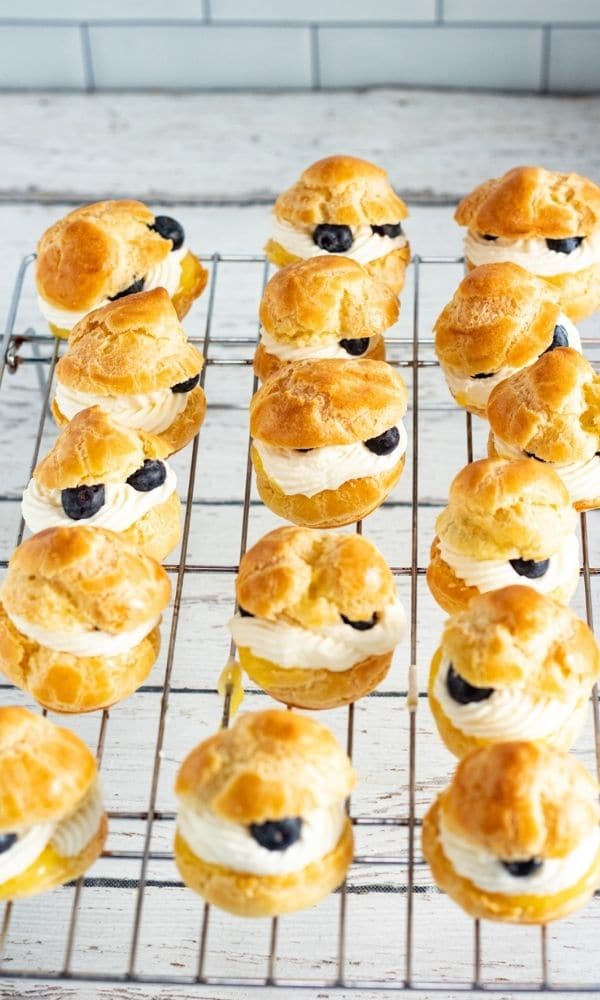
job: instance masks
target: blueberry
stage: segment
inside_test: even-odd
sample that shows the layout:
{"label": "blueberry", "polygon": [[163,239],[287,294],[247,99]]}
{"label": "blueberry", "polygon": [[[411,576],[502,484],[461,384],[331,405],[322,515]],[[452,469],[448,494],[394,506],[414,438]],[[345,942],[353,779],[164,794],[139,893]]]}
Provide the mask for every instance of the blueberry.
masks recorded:
{"label": "blueberry", "polygon": [[526,456],[531,458],[539,462],[544,463],[547,461],[543,459],[531,452],[525,451],[524,453]]}
{"label": "blueberry", "polygon": [[302,453],[306,453],[310,452],[315,449],[311,448],[298,448],[293,450],[297,451],[295,452]]}
{"label": "blueberry", "polygon": [[390,454],[398,445],[400,438],[399,429],[394,426],[385,431],[381,434],[373,438],[366,440],[364,443],[368,450],[377,455],[381,456]]}
{"label": "blueberry", "polygon": [[518,558],[509,560],[512,567],[518,575],[531,579],[538,579],[544,576],[548,569],[549,565],[549,559],[537,561],[533,560],[526,560]]}
{"label": "blueberry", "polygon": [[353,241],[353,236],[351,228],[345,225],[319,224],[315,229],[313,233],[313,242],[322,249],[330,253],[343,253],[351,248]]}
{"label": "blueberry", "polygon": [[341,339],[338,343],[350,356],[359,356],[365,354],[369,348],[370,338],[359,338],[357,339]]}
{"label": "blueberry", "polygon": [[493,377],[496,373],[495,372],[491,372],[489,373],[478,373],[472,376],[471,377],[475,379],[485,379]]}
{"label": "blueberry", "polygon": [[403,233],[401,223],[396,224],[372,225],[371,228],[374,234],[394,238],[401,236]]}
{"label": "blueberry", "polygon": [[378,617],[376,612],[374,612],[370,620],[365,620],[353,621],[342,614],[340,616],[344,623],[359,631],[366,631],[371,629],[377,623]]}
{"label": "blueberry", "polygon": [[472,685],[457,673],[450,663],[446,678],[446,686],[449,694],[452,699],[459,704],[464,705],[483,701],[490,697],[494,692],[494,688],[480,687]]}
{"label": "blueberry", "polygon": [[105,488],[103,484],[83,485],[61,490],[61,501],[64,512],[71,520],[79,520],[92,517],[105,504]]}
{"label": "blueberry", "polygon": [[526,877],[542,868],[544,862],[536,857],[525,860],[519,861],[501,861],[502,866],[513,876],[518,877]]}
{"label": "blueberry", "polygon": [[109,301],[115,301],[123,297],[140,292],[143,290],[145,279],[144,277],[136,280],[127,288],[117,293],[116,295],[109,297]]}
{"label": "blueberry", "polygon": [[164,462],[157,460],[150,460],[146,459],[140,468],[133,473],[127,478],[126,482],[138,492],[148,492],[160,486],[165,482],[166,476],[166,468]]}
{"label": "blueberry", "polygon": [[546,244],[549,249],[559,253],[569,254],[576,250],[583,241],[584,237],[568,237],[570,238],[558,239],[546,239]]}
{"label": "blueberry", "polygon": [[270,851],[281,851],[288,848],[300,839],[303,821],[301,817],[294,817],[276,821],[270,821],[260,824],[251,824],[249,829],[252,837],[259,845]]}
{"label": "blueberry", "polygon": [[186,393],[192,391],[199,382],[200,375],[196,374],[190,378],[171,387],[171,391],[174,393]]}
{"label": "blueberry", "polygon": [[0,855],[11,849],[10,848],[14,845],[17,840],[17,834],[13,833],[0,833]]}
{"label": "blueberry", "polygon": [[482,238],[487,241],[495,241],[498,237],[490,234],[481,234]]}
{"label": "blueberry", "polygon": [[149,225],[149,228],[157,232],[161,237],[172,241],[172,251],[180,249],[184,242],[185,238],[184,229],[178,221],[168,216],[156,216],[153,224]]}
{"label": "blueberry", "polygon": [[547,353],[559,347],[568,347],[569,345],[568,334],[565,328],[561,325],[557,325],[554,329],[553,338],[551,343],[542,354]]}
{"label": "blueberry", "polygon": [[254,617],[254,615],[250,612],[239,606],[239,612],[241,617]]}

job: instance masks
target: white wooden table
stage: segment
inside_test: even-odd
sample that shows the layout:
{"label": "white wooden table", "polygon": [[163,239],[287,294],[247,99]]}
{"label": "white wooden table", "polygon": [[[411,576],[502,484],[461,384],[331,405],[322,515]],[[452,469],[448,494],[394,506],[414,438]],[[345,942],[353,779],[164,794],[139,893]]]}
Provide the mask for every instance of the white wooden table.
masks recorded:
{"label": "white wooden table", "polygon": [[[45,228],[74,204],[101,197],[138,196],[180,218],[193,248],[204,253],[259,253],[268,228],[268,203],[309,162],[330,152],[349,151],[383,163],[412,208],[407,227],[414,251],[422,255],[460,255],[460,235],[452,220],[452,203],[478,181],[518,163],[539,162],[600,177],[600,101],[383,91],[359,94],[1,96],[0,130],[2,134],[0,311],[5,313],[18,262]],[[229,651],[225,623],[233,608],[231,573],[188,574],[183,590],[156,803],[158,811],[173,811],[172,785],[177,766],[188,749],[218,726],[221,705],[213,688]],[[206,387],[210,408],[200,439],[187,562],[195,565],[238,564],[251,369],[213,366],[207,368]],[[357,851],[366,861],[353,867],[349,881],[344,972],[346,979],[402,981],[405,971],[407,836],[403,826],[358,826]],[[407,815],[409,720],[404,704],[411,644],[406,639],[380,692],[355,706],[354,759],[361,780],[352,802],[352,814],[382,819]],[[163,653],[143,690],[110,712],[102,764],[109,810],[140,812],[148,806],[170,621],[166,615]],[[71,968],[126,972],[140,860],[105,858],[96,864],[82,893]],[[195,974],[202,909],[201,900],[180,886],[172,860],[151,859],[135,970],[143,974]],[[466,460],[465,417],[452,403],[437,368],[419,368],[420,453],[417,563],[424,568],[435,517],[445,502],[449,480]],[[469,984],[473,975],[473,923],[432,885],[416,842],[412,972],[421,997],[438,995],[424,985],[450,979]],[[10,556],[19,526],[18,498],[27,480],[40,406],[38,375],[43,366],[23,364],[14,376],[6,375],[0,396],[0,492],[14,498],[0,504],[0,559]],[[310,912],[279,921],[276,977],[336,979],[340,895],[334,895]],[[61,969],[74,892],[72,887],[13,907],[5,967]],[[209,976],[264,976],[269,948],[270,921],[246,922],[211,910],[205,972]],[[600,981],[600,898],[580,914],[548,929],[550,982]],[[0,998],[154,998],[289,997],[292,991],[117,985],[19,983],[0,979]],[[495,983],[540,982],[539,930],[483,925],[481,981]],[[263,269],[261,264],[222,264],[219,268],[212,333],[217,338],[254,336]],[[365,522],[364,529],[396,568],[411,566],[411,455],[406,473],[388,504]],[[440,742],[423,696],[417,713],[416,814],[418,819],[451,773],[453,761]],[[459,265],[422,267],[420,337],[430,340],[432,323],[461,276]],[[420,692],[424,694],[430,657],[438,642],[442,618],[420,576],[417,591],[417,662]],[[111,851],[141,851],[146,829],[145,820],[114,820],[108,846]],[[15,331],[39,326],[30,273],[26,280]],[[256,502],[249,518],[249,544],[278,522]],[[154,822],[152,853],[170,852],[173,822]],[[203,337],[208,302],[205,295],[184,323],[191,336]],[[301,996],[391,998],[394,992],[303,990]],[[94,747],[98,736],[98,715],[68,721]],[[411,276],[396,337],[412,337]],[[595,766],[591,720],[576,752],[591,769]],[[347,711],[324,712],[324,721],[346,740]],[[591,563],[600,564],[600,536],[590,515]],[[474,421],[475,457],[484,454],[485,427]],[[248,355],[248,348],[215,347],[212,357]],[[175,460],[184,490],[190,448]],[[410,604],[410,576],[397,576],[404,605]],[[25,704],[22,693],[3,689],[2,701]],[[243,707],[250,709],[268,701],[251,691]],[[47,420],[41,451],[49,446],[56,432]],[[401,345],[391,351],[395,360],[409,360],[409,348]],[[585,323],[584,333],[599,335],[599,321]],[[393,866],[376,862],[388,854],[404,862]],[[584,614],[582,587],[575,605]],[[419,357],[432,358],[426,344]],[[404,369],[410,391],[412,369]]]}

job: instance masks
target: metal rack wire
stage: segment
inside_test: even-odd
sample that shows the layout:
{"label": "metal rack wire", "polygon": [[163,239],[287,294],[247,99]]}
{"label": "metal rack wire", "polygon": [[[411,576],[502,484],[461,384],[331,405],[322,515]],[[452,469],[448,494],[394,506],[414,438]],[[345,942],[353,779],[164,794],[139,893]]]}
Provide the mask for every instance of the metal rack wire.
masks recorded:
{"label": "metal rack wire", "polygon": [[[416,816],[417,710],[420,700],[417,678],[417,656],[419,581],[426,569],[419,565],[419,376],[422,369],[437,365],[434,359],[421,354],[432,342],[420,337],[420,287],[422,266],[461,265],[461,258],[437,257],[414,257],[410,337],[389,338],[389,343],[407,351],[408,358],[390,362],[410,372],[412,409],[410,523],[410,566],[392,566],[393,574],[410,582],[410,664],[407,689],[404,693],[408,714],[406,813],[394,816],[351,815],[355,829],[396,828],[407,832],[407,852],[356,855],[353,866],[400,867],[405,873],[401,890],[405,900],[404,940],[394,976],[363,978],[349,973],[350,957],[347,946],[347,884],[338,892],[337,945],[333,975],[294,978],[277,976],[279,920],[271,921],[268,955],[262,976],[211,975],[206,973],[212,908],[200,902],[196,966],[194,974],[145,973],[141,967],[140,938],[150,863],[171,860],[170,852],[153,850],[153,830],[156,822],[174,823],[175,813],[157,810],[157,795],[185,578],[194,574],[235,574],[238,565],[193,563],[187,560],[195,482],[202,437],[195,439],[191,448],[185,497],[185,512],[179,561],[166,566],[174,581],[173,606],[162,685],[151,690],[160,700],[147,805],[143,811],[111,811],[110,819],[145,823],[142,846],[139,850],[106,850],[104,856],[112,861],[139,862],[139,873],[135,883],[135,903],[130,937],[126,943],[126,971],[108,967],[92,973],[74,965],[74,953],[82,896],[94,891],[94,878],[86,876],[60,892],[73,894],[60,968],[28,967],[14,968],[6,963],[13,905],[5,904],[0,929],[0,988],[3,979],[53,982],[88,981],[119,984],[140,983],[169,986],[208,986],[239,989],[259,988],[356,989],[443,992],[451,995],[472,990],[506,994],[541,990],[567,992],[600,992],[600,969],[594,982],[552,984],[549,973],[549,941],[545,928],[541,928],[539,940],[539,977],[536,982],[493,980],[483,977],[480,921],[473,922],[472,975],[460,981],[444,978],[423,982],[414,976],[414,901],[423,889],[416,878],[424,863],[417,854],[416,837],[420,822]],[[17,378],[22,365],[33,364],[39,375],[41,394],[40,412],[30,469],[35,466],[43,438],[55,366],[62,346],[50,336],[30,330],[16,332],[23,286],[34,255],[23,259],[12,296],[0,363],[0,388],[11,374]],[[214,366],[250,366],[257,335],[250,337],[217,337],[213,330],[215,295],[221,269],[252,264],[260,275],[256,301],[268,278],[268,265],[262,255],[214,255],[202,258],[212,267],[204,332],[197,340],[207,360],[201,376],[202,386]],[[587,619],[593,628],[592,578],[600,569],[590,564],[587,515],[580,516],[583,558],[582,571]],[[246,447],[239,554],[243,556],[247,543],[251,504],[252,474],[249,439]],[[592,695],[595,756],[600,777],[600,718],[597,688]],[[109,711],[100,714],[96,750],[101,765],[109,729]],[[352,704],[347,709],[346,741],[348,753],[352,756],[355,732],[355,710]],[[470,416],[466,416],[466,442],[469,461],[473,455],[473,434]],[[240,356],[213,356],[214,347],[243,349]],[[222,725],[228,726],[231,692],[228,688],[222,709]],[[218,724],[222,706],[215,700],[214,725]],[[14,542],[18,545],[24,533],[21,520]],[[15,498],[0,494],[0,502]],[[11,687],[0,683],[0,692]]]}

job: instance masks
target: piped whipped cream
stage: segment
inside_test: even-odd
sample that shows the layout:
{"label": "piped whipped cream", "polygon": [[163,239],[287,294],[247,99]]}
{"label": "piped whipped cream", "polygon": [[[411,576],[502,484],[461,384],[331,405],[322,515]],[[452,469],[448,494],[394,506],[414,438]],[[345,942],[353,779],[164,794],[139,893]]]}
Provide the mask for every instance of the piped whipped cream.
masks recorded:
{"label": "piped whipped cream", "polygon": [[98,395],[82,392],[66,386],[57,379],[55,395],[55,401],[61,413],[69,422],[81,410],[97,405],[116,420],[131,428],[159,434],[166,430],[185,409],[189,398],[189,393],[173,393],[169,387],[144,394]]}
{"label": "piped whipped cream", "polygon": [[261,618],[237,615],[227,623],[236,646],[250,649],[253,655],[272,662],[283,668],[324,669],[333,672],[343,672],[370,656],[384,654],[394,649],[404,634],[406,618],[402,605],[398,601],[382,609],[373,628],[363,631],[355,629],[341,620],[337,623],[309,629],[279,621],[273,622]]}
{"label": "piped whipped cream", "polygon": [[441,813],[439,824],[439,837],[443,852],[457,873],[484,891],[511,896],[527,895],[538,896],[555,894],[574,886],[586,873],[592,865],[600,847],[600,828],[596,829],[573,850],[563,857],[544,859],[541,867],[530,874],[522,877],[512,875],[495,855],[483,848],[474,844],[448,828]]}
{"label": "piped whipped cream", "polygon": [[166,476],[165,480],[160,486],[146,492],[137,490],[127,483],[104,483],[105,502],[101,508],[89,518],[74,520],[67,516],[62,506],[60,489],[46,489],[34,477],[30,481],[22,497],[22,512],[25,523],[33,534],[50,527],[86,525],[105,528],[117,532],[123,532],[147,514],[150,510],[166,501],[176,491],[176,476],[169,464],[165,462]]}
{"label": "piped whipped cream", "polygon": [[509,261],[536,275],[547,277],[560,274],[578,272],[600,261],[600,229],[585,237],[580,245],[570,253],[562,253],[548,248],[546,240],[541,238],[531,238],[511,239],[499,236],[494,240],[485,240],[480,233],[468,231],[464,242],[465,256],[475,267],[485,264]]}
{"label": "piped whipped cream", "polygon": [[[181,264],[188,251],[185,243],[177,250],[168,252],[162,261],[149,270],[145,276],[143,291],[147,291],[160,287],[165,288],[171,298],[179,286],[181,274]],[[111,300],[107,298],[100,300],[94,305],[83,311],[73,311],[54,306],[38,295],[38,306],[45,319],[50,323],[62,329],[70,330],[91,311],[110,304]]]}
{"label": "piped whipped cream", "polygon": [[[600,455],[596,454],[587,460],[567,463],[546,462],[562,479],[572,503],[587,500],[592,500],[600,497]],[[513,445],[506,442],[497,436],[493,434],[493,443],[498,456],[505,458],[519,458],[528,457],[526,452]]]}
{"label": "piped whipped cream", "polygon": [[441,557],[451,568],[456,576],[466,584],[477,589],[482,593],[513,585],[521,585],[530,587],[545,595],[577,578],[579,570],[579,545],[575,534],[566,537],[557,551],[548,557],[549,561],[548,569],[543,576],[533,579],[519,575],[508,560],[495,560],[477,559],[458,552],[441,539],[437,542]]}
{"label": "piped whipped cream", "polygon": [[407,450],[407,434],[402,422],[396,426],[400,435],[397,447],[387,455],[375,455],[360,441],[347,445],[336,445],[313,449],[307,452],[301,452],[294,449],[271,446],[255,439],[254,445],[259,455],[265,472],[285,495],[303,495],[310,498],[323,491],[337,489],[347,481],[378,475],[395,467]]}
{"label": "piped whipped cream", "polygon": [[181,800],[177,819],[179,832],[194,854],[206,862],[242,872],[264,876],[283,875],[299,871],[330,853],[339,842],[346,820],[344,802],[336,803],[330,807],[313,810],[302,817],[302,826],[300,838],[284,850],[271,851],[261,845],[252,837],[249,827],[222,819],[210,812],[197,810],[187,801]]}
{"label": "piped whipped cream", "polygon": [[[276,339],[261,326],[260,335],[260,340],[265,351],[283,361],[293,362],[306,359],[341,358],[346,360],[353,357],[339,344],[339,340],[334,334],[317,343],[297,345],[288,341],[283,342]],[[363,355],[357,356],[356,360],[368,355],[373,340],[371,340],[369,347]]]}
{"label": "piped whipped cream", "polygon": [[31,640],[49,649],[78,657],[117,656],[126,654],[141,642],[160,623],[160,615],[147,620],[133,629],[125,630],[115,634],[100,629],[54,630],[44,628],[21,617],[13,614],[5,607],[6,614],[17,630]]}
{"label": "piped whipped cream", "polygon": [[[352,246],[345,252],[332,254],[332,256],[343,256],[354,260],[363,265],[385,256],[394,250],[408,245],[405,234],[395,237],[383,236],[372,231],[371,225],[351,226],[353,237]],[[329,252],[321,248],[313,241],[312,234],[315,227],[299,229],[273,215],[272,239],[283,247],[289,253],[298,258],[305,259],[327,255]]]}
{"label": "piped whipped cream", "polygon": [[556,733],[567,722],[578,705],[575,700],[565,702],[554,698],[532,696],[522,687],[515,684],[495,689],[489,697],[481,701],[461,705],[450,696],[446,682],[450,662],[447,657],[442,660],[434,684],[434,694],[444,714],[454,727],[470,737],[498,742],[516,740],[533,740],[544,739]]}

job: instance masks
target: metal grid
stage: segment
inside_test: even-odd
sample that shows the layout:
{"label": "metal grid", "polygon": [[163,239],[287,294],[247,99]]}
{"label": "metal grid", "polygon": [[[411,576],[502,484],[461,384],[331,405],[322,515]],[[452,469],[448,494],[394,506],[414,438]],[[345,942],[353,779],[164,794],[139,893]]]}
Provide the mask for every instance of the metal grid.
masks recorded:
{"label": "metal grid", "polygon": [[[596,982],[552,984],[549,977],[549,943],[545,927],[540,928],[539,949],[540,973],[538,982],[482,979],[481,922],[473,921],[472,978],[463,980],[417,981],[413,975],[413,912],[415,897],[423,889],[415,880],[415,868],[422,863],[416,856],[416,834],[420,824],[415,805],[417,737],[416,714],[419,702],[417,671],[418,581],[426,569],[418,565],[419,513],[419,371],[438,364],[434,359],[421,357],[422,348],[431,348],[432,341],[420,338],[419,311],[422,265],[462,265],[460,257],[413,257],[412,330],[410,338],[390,337],[387,343],[408,349],[410,358],[389,363],[412,372],[411,499],[411,566],[392,566],[393,574],[410,580],[410,664],[405,704],[409,713],[407,812],[395,817],[352,815],[353,827],[395,827],[407,830],[408,855],[355,855],[353,865],[401,866],[406,869],[404,957],[393,979],[349,977],[346,942],[347,884],[339,889],[336,974],[328,978],[282,978],[277,975],[278,918],[271,920],[269,951],[264,975],[253,977],[213,976],[205,974],[211,907],[203,903],[198,939],[196,975],[146,974],[139,968],[140,935],[149,862],[171,860],[171,853],[152,850],[153,823],[160,821],[174,822],[176,813],[156,810],[157,793],[184,583],[187,574],[236,574],[238,565],[189,563],[187,557],[197,461],[201,438],[194,439],[190,455],[180,559],[165,568],[175,579],[173,609],[165,667],[147,808],[141,811],[110,811],[109,819],[146,823],[141,850],[106,850],[102,857],[140,862],[126,973],[119,973],[110,969],[91,973],[73,966],[73,954],[82,894],[94,885],[94,880],[85,876],[65,890],[74,893],[60,971],[37,968],[10,968],[3,964],[14,904],[5,904],[0,929],[0,978],[21,981],[127,983],[179,986],[210,986],[242,989],[274,986],[286,989],[355,989],[441,992],[450,995],[474,990],[497,994],[554,991],[562,993],[600,992],[600,972]],[[60,341],[29,329],[18,335],[16,325],[24,280],[35,255],[31,254],[22,260],[11,300],[0,362],[0,389],[7,373],[17,374],[21,364],[35,364],[41,391],[41,408],[31,463],[33,471],[41,447],[55,367],[61,351]],[[212,366],[250,366],[257,336],[219,338],[212,333],[215,297],[220,267],[252,264],[260,268],[262,293],[270,268],[263,255],[214,255],[200,258],[212,266],[204,336],[191,339],[202,348],[206,361],[201,377],[202,386]],[[600,572],[600,567],[590,565],[587,517],[581,514],[582,566],[587,621],[593,629],[592,577]],[[241,557],[246,549],[251,503],[252,472],[248,439],[244,476],[243,503],[239,551]],[[592,693],[595,758],[600,778],[600,720],[598,687]],[[96,749],[101,766],[109,723],[109,711],[101,712]],[[351,757],[354,743],[354,704],[347,707],[346,746]],[[244,357],[212,357],[212,347],[248,348]],[[228,685],[223,703],[222,726],[229,725],[231,689]],[[466,414],[466,443],[469,462],[473,456],[472,422]],[[22,519],[14,543],[20,544],[24,528]],[[586,343],[600,344],[600,338],[587,338]],[[0,502],[15,498],[0,494]],[[0,683],[0,691],[12,686]]]}

